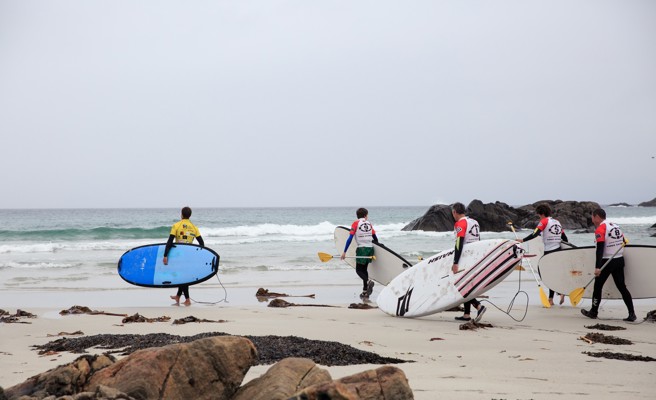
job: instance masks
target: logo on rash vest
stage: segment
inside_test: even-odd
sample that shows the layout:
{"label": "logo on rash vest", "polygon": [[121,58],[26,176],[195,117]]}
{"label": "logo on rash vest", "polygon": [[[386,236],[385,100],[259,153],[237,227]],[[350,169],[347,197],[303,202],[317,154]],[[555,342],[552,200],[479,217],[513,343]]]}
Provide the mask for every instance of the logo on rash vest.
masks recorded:
{"label": "logo on rash vest", "polygon": [[372,230],[371,225],[372,224],[367,223],[363,223],[357,228],[361,231],[367,233],[371,231]]}
{"label": "logo on rash vest", "polygon": [[620,239],[622,236],[620,229],[616,227],[614,227],[608,232],[608,236],[613,239]]}
{"label": "logo on rash vest", "polygon": [[549,228],[549,232],[550,232],[555,235],[560,235],[562,231],[561,226],[559,225],[553,225]]}
{"label": "logo on rash vest", "polygon": [[479,226],[477,225],[473,225],[471,229],[470,229],[468,233],[475,237],[479,237]]}

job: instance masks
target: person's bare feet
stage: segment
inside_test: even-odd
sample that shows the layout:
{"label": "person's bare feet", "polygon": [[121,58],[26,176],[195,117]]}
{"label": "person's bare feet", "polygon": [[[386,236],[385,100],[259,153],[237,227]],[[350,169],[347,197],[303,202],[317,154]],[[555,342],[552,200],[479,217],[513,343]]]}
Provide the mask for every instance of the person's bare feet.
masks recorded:
{"label": "person's bare feet", "polygon": [[190,299],[186,299],[183,304],[186,306],[190,306],[191,304],[191,303]]}
{"label": "person's bare feet", "polygon": [[550,298],[549,301],[549,303],[552,307],[554,304],[553,299]]}
{"label": "person's bare feet", "polygon": [[180,297],[178,296],[171,295],[170,298],[175,301],[175,304],[178,305],[179,305],[179,303]]}
{"label": "person's bare feet", "polygon": [[564,303],[565,299],[565,295],[563,294],[560,295],[560,300],[559,304],[562,305]]}

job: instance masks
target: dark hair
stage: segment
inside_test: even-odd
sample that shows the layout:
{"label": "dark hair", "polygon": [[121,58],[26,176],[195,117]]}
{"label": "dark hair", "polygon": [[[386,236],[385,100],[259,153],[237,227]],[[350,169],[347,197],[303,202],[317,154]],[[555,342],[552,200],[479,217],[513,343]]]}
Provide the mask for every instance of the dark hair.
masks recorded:
{"label": "dark hair", "polygon": [[183,219],[187,219],[191,217],[192,213],[192,211],[190,207],[183,207],[181,211],[181,212]]}
{"label": "dark hair", "polygon": [[358,218],[363,218],[367,217],[368,213],[368,210],[365,208],[359,208],[356,212],[357,219]]}
{"label": "dark hair", "polygon": [[535,212],[540,215],[544,215],[548,217],[551,216],[551,209],[549,205],[545,203],[542,203],[537,206]]}
{"label": "dark hair", "polygon": [[599,208],[596,208],[592,213],[593,216],[597,216],[603,219],[606,219],[606,213],[603,209]]}
{"label": "dark hair", "polygon": [[466,210],[465,205],[459,202],[455,202],[457,203],[452,204],[451,209],[458,214],[465,214],[466,212]]}

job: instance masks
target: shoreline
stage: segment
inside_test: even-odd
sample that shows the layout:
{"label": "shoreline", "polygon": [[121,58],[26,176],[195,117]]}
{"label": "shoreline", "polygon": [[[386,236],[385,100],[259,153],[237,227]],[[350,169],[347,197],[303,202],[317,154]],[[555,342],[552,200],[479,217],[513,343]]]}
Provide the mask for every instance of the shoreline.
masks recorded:
{"label": "shoreline", "polygon": [[[360,310],[346,308],[351,303],[358,303],[359,286],[350,274],[344,277],[354,284],[340,284],[341,277],[323,285],[314,285],[316,299],[288,297],[282,299],[297,304],[327,304],[339,307],[303,307],[271,308],[257,301],[254,286],[227,287],[231,302],[214,305],[170,306],[166,299],[170,290],[157,290],[155,297],[150,289],[139,289],[119,298],[99,292],[54,290],[46,296],[39,292],[32,293],[35,306],[18,307],[37,315],[37,319],[23,319],[31,324],[0,324],[0,386],[7,388],[54,367],[74,360],[81,355],[64,352],[41,357],[30,346],[57,340],[56,333],[82,331],[85,335],[166,333],[189,336],[204,332],[224,332],[235,335],[267,336],[297,336],[309,339],[335,341],[384,356],[413,361],[394,365],[403,370],[417,399],[453,398],[464,399],[514,398],[518,399],[563,398],[652,398],[656,387],[654,363],[616,360],[589,357],[584,351],[606,351],[656,357],[656,340],[654,323],[629,324],[621,321],[626,311],[621,299],[602,303],[599,320],[590,320],[580,314],[580,307],[589,307],[589,299],[574,309],[567,303],[547,309],[540,307],[537,287],[522,279],[521,287],[529,296],[527,315],[523,321],[516,322],[490,304],[482,322],[492,324],[491,328],[462,332],[454,318],[460,313],[444,312],[417,319],[393,318],[376,309]],[[138,313],[149,318],[171,316],[170,322],[120,324],[122,317],[103,315],[58,315],[60,311],[76,304],[106,312],[132,315]],[[604,333],[634,341],[632,345],[626,346],[586,343],[578,338],[590,332],[598,332],[584,327],[598,323],[623,327],[627,330]],[[517,289],[517,281],[511,278],[488,292],[488,301],[505,311]],[[364,364],[324,368],[336,379],[379,366]],[[307,286],[286,285],[264,286],[271,291],[293,294],[308,294]],[[656,299],[635,300],[639,322],[650,311],[656,308]],[[226,319],[227,323],[195,323],[172,325],[171,320],[192,316],[211,320]],[[264,373],[271,365],[261,365],[250,368],[244,383]],[[518,319],[523,315],[526,301],[517,296],[512,314]],[[0,308],[13,314],[15,307],[7,307],[9,292],[0,295]],[[200,298],[216,288],[201,289],[201,284],[190,293]],[[20,295],[9,303],[22,300]],[[141,298],[142,302],[129,304]]]}

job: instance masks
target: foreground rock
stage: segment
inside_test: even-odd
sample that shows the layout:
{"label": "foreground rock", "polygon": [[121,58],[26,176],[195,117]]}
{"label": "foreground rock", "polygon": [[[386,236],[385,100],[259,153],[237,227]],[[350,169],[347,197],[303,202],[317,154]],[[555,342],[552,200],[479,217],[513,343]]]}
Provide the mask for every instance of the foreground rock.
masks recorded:
{"label": "foreground rock", "polygon": [[[95,393],[107,392],[107,388],[112,388],[116,393],[115,398],[154,399],[231,399],[236,392],[249,368],[256,363],[257,354],[254,345],[247,338],[228,336],[201,339],[190,343],[169,345],[164,347],[141,350],[119,361],[109,356],[84,356],[71,363],[31,378],[25,382],[6,390],[5,395],[10,399],[26,396],[31,399],[41,399],[51,396],[59,397],[76,395],[85,392]],[[110,398],[97,396],[89,398]]]}
{"label": "foreground rock", "polygon": [[304,358],[287,358],[277,363],[273,366],[264,374],[240,388],[236,395],[232,400],[270,400],[287,399],[298,391],[313,385],[330,382],[332,381],[330,374],[325,370],[318,367],[312,360]]}
{"label": "foreground rock", "polygon": [[[20,384],[0,392],[0,398],[27,400],[36,399],[60,400],[177,399],[223,399],[228,400],[271,399],[412,399],[412,392],[402,371],[397,368],[388,366],[343,378],[334,382],[327,371],[318,367],[313,360],[305,358],[286,358],[273,365],[264,375],[239,388],[250,367],[258,363],[258,352],[252,341],[247,338],[221,335],[203,338],[186,343],[179,343],[136,351],[118,361],[111,355],[84,355],[73,362],[32,377]],[[341,353],[333,345],[333,352]],[[287,342],[284,347],[295,347]]]}
{"label": "foreground rock", "polygon": [[[473,200],[467,207],[467,212],[470,217],[475,219],[479,222],[482,231],[495,232],[511,231],[508,222],[512,221],[515,227],[533,230],[539,221],[539,217],[534,212],[538,204],[548,203],[553,211],[553,216],[558,219],[566,230],[588,230],[592,228],[591,214],[593,210],[600,207],[597,202],[582,202],[553,200],[546,200],[515,208],[501,202],[489,203],[485,204],[478,200]],[[404,231],[417,230],[445,232],[452,230],[454,222],[449,205],[434,205],[421,217],[411,222],[403,228]]]}
{"label": "foreground rock", "polygon": [[405,375],[400,369],[390,366],[384,366],[377,369],[367,371],[330,382],[320,384],[309,387],[298,392],[291,397],[290,400],[327,400],[331,399],[338,400],[405,400],[414,398]]}
{"label": "foreground rock", "polygon": [[247,371],[256,362],[257,354],[255,347],[250,340],[241,337],[228,336],[202,339],[186,344],[177,344],[154,349],[141,350],[94,374],[87,386],[93,390],[100,385],[112,387],[138,399],[152,399],[156,398],[177,399],[230,399],[238,389]]}

